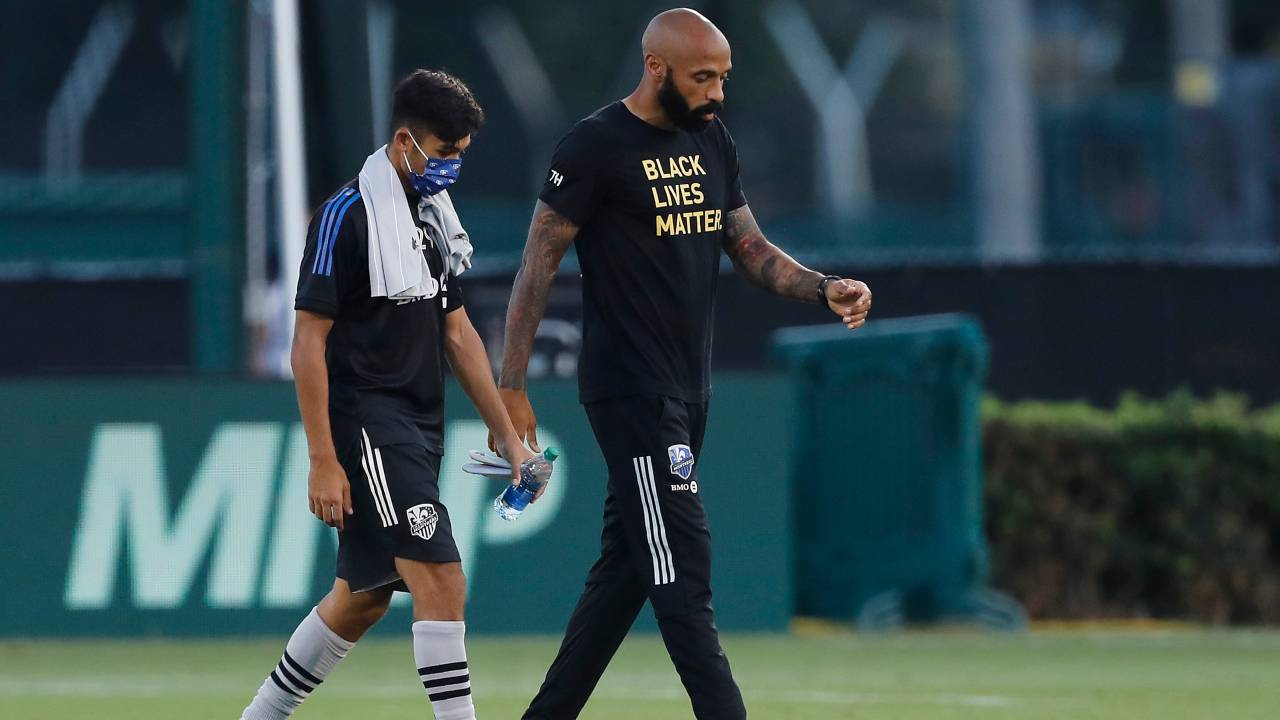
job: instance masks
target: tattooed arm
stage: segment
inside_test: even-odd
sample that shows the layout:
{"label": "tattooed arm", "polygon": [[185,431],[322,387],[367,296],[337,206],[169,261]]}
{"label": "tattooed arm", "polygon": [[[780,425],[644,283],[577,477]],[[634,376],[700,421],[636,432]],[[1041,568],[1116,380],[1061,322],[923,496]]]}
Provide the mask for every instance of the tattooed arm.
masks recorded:
{"label": "tattooed arm", "polygon": [[502,369],[499,380],[499,389],[518,436],[536,451],[540,450],[536,436],[536,421],[526,393],[528,365],[537,328],[544,314],[550,288],[561,260],[578,232],[578,226],[540,200],[536,203],[521,265],[516,277],[507,311]]}
{"label": "tattooed arm", "polygon": [[723,246],[739,273],[761,288],[783,297],[815,303],[819,303],[818,286],[824,275],[804,267],[765,238],[748,206],[744,206],[728,212],[726,219]]}
{"label": "tattooed arm", "polygon": [[781,297],[826,305],[839,316],[849,329],[855,329],[864,323],[871,304],[871,292],[864,283],[849,279],[837,279],[823,283],[826,276],[805,267],[767,240],[757,224],[749,207],[745,205],[726,214],[723,247],[738,272],[756,285]]}

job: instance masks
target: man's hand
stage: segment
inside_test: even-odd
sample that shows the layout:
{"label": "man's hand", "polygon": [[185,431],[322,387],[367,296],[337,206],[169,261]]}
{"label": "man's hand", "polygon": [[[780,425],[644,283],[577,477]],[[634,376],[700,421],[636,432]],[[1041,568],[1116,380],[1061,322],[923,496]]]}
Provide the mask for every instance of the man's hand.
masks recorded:
{"label": "man's hand", "polygon": [[[520,465],[535,455],[521,441],[513,436],[507,442],[499,443],[496,452],[511,464],[511,474],[513,484],[520,485]],[[540,496],[546,485],[540,490],[535,500]]]}
{"label": "man's hand", "polygon": [[[489,438],[489,447],[511,463],[513,483],[518,485],[520,481],[520,465],[533,456],[535,452],[541,452],[536,435],[536,419],[525,391],[500,388],[499,392],[515,430],[515,435],[510,442],[495,444],[495,440],[491,431]],[[544,483],[531,502],[536,502],[546,490],[548,484]]]}
{"label": "man's hand", "polygon": [[825,289],[826,301],[829,308],[841,317],[843,323],[851,330],[858,328],[864,324],[871,305],[872,296],[868,286],[859,281],[850,279],[841,279],[828,282]]}
{"label": "man's hand", "polygon": [[[525,390],[519,390],[499,387],[499,393],[509,417],[515,430],[516,438],[525,443],[535,452],[540,452],[541,448],[537,439],[537,421]],[[490,449],[509,459],[496,444],[491,431],[487,442]],[[513,461],[513,467],[517,464]]]}
{"label": "man's hand", "polygon": [[344,527],[344,516],[353,514],[350,485],[343,469],[335,457],[312,461],[309,477],[309,510],[322,522],[341,531]]}

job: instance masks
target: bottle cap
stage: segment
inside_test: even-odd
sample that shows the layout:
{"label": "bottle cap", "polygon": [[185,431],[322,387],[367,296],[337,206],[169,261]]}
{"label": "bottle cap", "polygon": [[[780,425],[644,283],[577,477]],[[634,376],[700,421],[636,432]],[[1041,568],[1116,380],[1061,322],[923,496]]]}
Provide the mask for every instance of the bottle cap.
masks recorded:
{"label": "bottle cap", "polygon": [[554,462],[557,457],[559,456],[559,452],[553,447],[548,447],[543,450],[542,454],[545,459],[549,462]]}

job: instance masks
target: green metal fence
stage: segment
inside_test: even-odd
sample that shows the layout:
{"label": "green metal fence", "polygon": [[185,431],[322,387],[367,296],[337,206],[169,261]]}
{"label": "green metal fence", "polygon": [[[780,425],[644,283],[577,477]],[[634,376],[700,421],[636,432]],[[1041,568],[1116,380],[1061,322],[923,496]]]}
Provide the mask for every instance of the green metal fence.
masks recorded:
{"label": "green metal fence", "polygon": [[[88,167],[76,175],[23,173],[0,161],[0,278],[96,279],[101,278],[189,277],[193,358],[196,369],[221,372],[239,371],[242,367],[241,285],[243,266],[243,3],[218,0],[188,0],[185,21],[190,44],[183,66],[187,106],[183,136],[189,138],[186,167],[143,168],[130,165],[108,169]],[[33,35],[40,39],[17,46],[48,66],[53,65],[43,34]],[[58,63],[75,56],[77,38],[56,47]],[[29,111],[29,97],[14,98],[8,86],[0,87],[0,97]],[[55,21],[45,14],[22,19],[38,31]],[[121,144],[145,146],[149,138],[134,135]],[[138,12],[144,15],[163,9],[152,2]],[[154,95],[138,101],[155,102]]]}

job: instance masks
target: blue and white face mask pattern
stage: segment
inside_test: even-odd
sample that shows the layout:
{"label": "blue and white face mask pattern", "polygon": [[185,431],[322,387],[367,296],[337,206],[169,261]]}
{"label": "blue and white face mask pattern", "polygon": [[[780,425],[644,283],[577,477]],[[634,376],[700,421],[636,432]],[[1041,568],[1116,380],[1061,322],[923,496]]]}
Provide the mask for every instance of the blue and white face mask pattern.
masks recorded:
{"label": "blue and white face mask pattern", "polygon": [[425,153],[410,133],[411,141],[426,160],[426,165],[422,174],[415,173],[405,154],[404,158],[408,177],[414,190],[422,196],[432,196],[444,190],[458,179],[462,162],[460,158],[454,159],[432,158]]}

